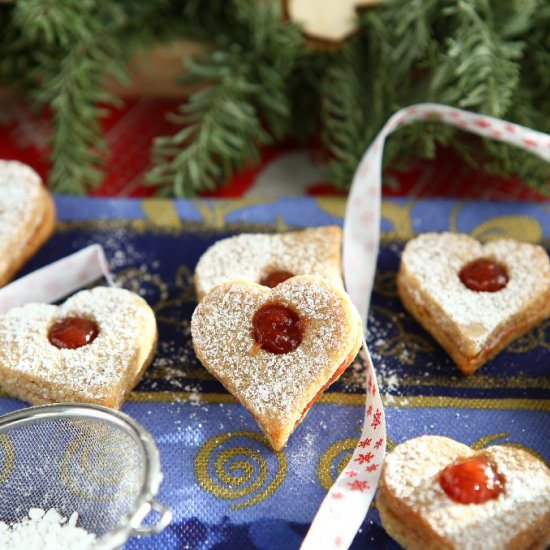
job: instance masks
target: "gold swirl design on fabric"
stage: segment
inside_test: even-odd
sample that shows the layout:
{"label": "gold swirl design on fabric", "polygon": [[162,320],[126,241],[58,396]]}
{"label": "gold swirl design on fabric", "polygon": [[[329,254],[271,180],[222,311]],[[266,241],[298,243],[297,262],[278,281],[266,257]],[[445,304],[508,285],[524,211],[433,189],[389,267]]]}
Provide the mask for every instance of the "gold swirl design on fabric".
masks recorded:
{"label": "gold swirl design on fabric", "polygon": [[12,472],[15,464],[16,457],[14,447],[8,435],[6,434],[0,434],[0,483],[2,483],[8,479]]}
{"label": "gold swirl design on fabric", "polygon": [[182,292],[181,298],[185,300],[196,301],[196,297],[194,285],[194,272],[188,265],[182,264],[178,269],[175,280],[177,286]]}
{"label": "gold swirl design on fabric", "polygon": [[173,200],[168,199],[150,198],[141,202],[141,206],[146,218],[156,225],[159,225],[168,228],[179,228],[181,224],[181,221]]}
{"label": "gold swirl design on fabric", "polygon": [[374,288],[375,292],[383,295],[389,297],[397,297],[398,295],[396,280],[397,278],[397,273],[394,271],[385,271],[383,272],[377,272],[375,279]]}
{"label": "gold swirl design on fabric", "polygon": [[454,232],[459,232],[457,225],[457,221],[459,213],[463,207],[463,203],[461,202],[457,202],[457,203],[453,205],[450,215],[449,222],[449,231]]}
{"label": "gold swirl design on fabric", "polygon": [[402,206],[392,202],[386,201],[382,201],[381,210],[381,218],[390,221],[393,225],[393,229],[385,233],[384,235],[386,239],[399,240],[409,240],[415,235],[412,226],[412,218],[411,214],[415,201],[411,201]]}
{"label": "gold swirl design on fabric", "polygon": [[[353,453],[358,441],[358,438],[346,438],[331,445],[320,457],[317,472],[319,481],[323,488],[328,491],[344,468],[352,457]],[[387,452],[390,452],[395,446],[394,441],[388,437],[386,441]]]}
{"label": "gold swirl design on fabric", "polygon": [[398,313],[379,306],[372,306],[372,310],[376,311],[379,315],[386,318],[392,322],[397,329],[397,333],[394,337],[389,338],[382,344],[376,348],[377,353],[383,356],[398,356],[401,362],[410,365],[415,364],[417,353],[422,352],[429,353],[433,352],[434,348],[425,338],[418,334],[414,334],[407,332],[398,316]]}
{"label": "gold swirl design on fabric", "polygon": [[230,213],[252,205],[268,203],[269,201],[258,199],[245,199],[222,200],[212,201],[194,201],[194,205],[202,216],[204,225],[208,227],[220,229],[225,227],[226,223],[226,215]]}
{"label": "gold swirl design on fabric", "polygon": [[357,444],[357,438],[346,438],[331,445],[323,454],[320,458],[317,470],[319,481],[324,489],[328,491],[338,476],[349,461]]}
{"label": "gold swirl design on fabric", "polygon": [[343,197],[321,196],[315,199],[320,210],[331,215],[335,217],[343,218],[345,215],[347,200]]}
{"label": "gold swirl design on fabric", "polygon": [[514,353],[522,353],[530,351],[539,347],[550,349],[550,341],[546,341],[546,334],[550,327],[550,321],[547,321],[541,325],[540,325],[511,343],[507,346],[506,351]]}
{"label": "gold swirl design on fabric", "polygon": [[[270,481],[269,467],[266,460],[258,450],[250,447],[241,446],[221,448],[232,439],[241,438],[249,438],[265,446],[265,437],[255,432],[249,431],[237,431],[217,435],[205,442],[201,447],[196,455],[194,464],[196,477],[201,488],[222,499],[228,500],[247,499],[240,502],[232,504],[230,508],[234,510],[252,506],[261,502],[274,493],[285,479],[287,468],[287,459],[283,452],[270,454],[277,460],[277,468]],[[214,477],[210,474],[213,467]]]}
{"label": "gold swirl design on fabric", "polygon": [[[543,231],[540,222],[534,217],[522,215],[512,215],[508,216],[496,216],[485,221],[479,224],[470,232],[471,236],[481,241],[488,241],[506,238],[514,239],[519,241],[535,243],[540,243],[543,238]],[[458,216],[465,203],[459,202],[453,206],[450,216],[449,226],[449,230],[455,232],[465,232],[458,229]]]}
{"label": "gold swirl design on fabric", "polygon": [[519,215],[512,215],[508,216],[498,216],[490,219],[476,226],[471,233],[472,236],[481,241],[487,241],[506,238],[514,239],[520,241],[534,243],[539,243],[543,237],[543,230],[538,220],[529,216]]}
{"label": "gold swirl design on fabric", "polygon": [[184,326],[185,320],[181,320],[180,308],[190,303],[195,303],[197,299],[195,291],[193,271],[186,265],[182,264],[178,269],[176,273],[175,282],[177,288],[179,292],[175,298],[169,299],[165,298],[158,302],[154,308],[157,321],[173,325],[180,326],[185,330],[188,327]]}
{"label": "gold swirl design on fabric", "polygon": [[133,495],[140,487],[137,477],[141,476],[138,458],[135,453],[121,453],[121,446],[126,445],[119,435],[115,434],[105,426],[96,425],[92,428],[76,421],[75,425],[81,433],[72,439],[67,446],[60,468],[60,479],[72,493],[84,500],[108,501]]}
{"label": "gold swirl design on fabric", "polygon": [[501,432],[499,433],[493,434],[486,436],[481,437],[470,445],[471,448],[475,450],[480,450],[486,447],[496,441],[509,437],[509,432]]}

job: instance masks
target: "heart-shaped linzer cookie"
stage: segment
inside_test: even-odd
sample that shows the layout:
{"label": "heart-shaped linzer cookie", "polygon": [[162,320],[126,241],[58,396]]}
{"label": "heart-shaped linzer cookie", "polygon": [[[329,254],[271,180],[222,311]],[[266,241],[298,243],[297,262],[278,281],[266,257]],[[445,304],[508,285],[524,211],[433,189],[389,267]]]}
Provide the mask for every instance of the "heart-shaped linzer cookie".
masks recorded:
{"label": "heart-shaped linzer cookie", "polygon": [[314,276],[298,276],[287,280],[273,289],[245,281],[237,281],[218,286],[205,297],[194,312],[191,325],[194,346],[197,355],[203,364],[253,415],[276,451],[282,449],[289,437],[320,393],[334,381],[353,360],[362,342],[362,331],[360,317],[343,289],[322,278]]}
{"label": "heart-shaped linzer cookie", "polygon": [[243,234],[218,241],[201,256],[195,271],[195,282],[197,295],[200,299],[218,285],[237,280],[245,280],[267,286],[272,288],[289,277],[299,275],[319,275],[341,286],[341,229],[335,225],[279,234]]}
{"label": "heart-shaped linzer cookie", "polygon": [[421,436],[398,445],[386,458],[381,477],[377,502],[383,525],[390,535],[408,550],[539,550],[543,550],[550,541],[550,471],[544,463],[528,452],[512,446],[492,446],[479,451],[448,438],[439,436]]}
{"label": "heart-shaped linzer cookie", "polygon": [[408,242],[403,253],[397,282],[399,294],[405,307],[445,349],[465,374],[470,374],[503,349],[509,342],[528,331],[550,315],[550,261],[543,247],[511,240],[496,240],[483,245],[467,235],[448,233],[426,233]]}
{"label": "heart-shaped linzer cookie", "polygon": [[72,401],[93,403],[119,408],[131,390],[139,381],[144,371],[152,360],[156,347],[157,331],[154,313],[143,299],[130,291],[114,288],[99,287],[77,293],[60,306],[44,304],[29,304],[11,310],[0,317],[0,386],[10,395],[35,404]]}
{"label": "heart-shaped linzer cookie", "polygon": [[55,222],[55,208],[52,198],[43,186],[40,178],[36,172],[29,167],[16,161],[6,161],[0,160],[0,287],[8,282],[18,270],[50,236],[53,230]]}

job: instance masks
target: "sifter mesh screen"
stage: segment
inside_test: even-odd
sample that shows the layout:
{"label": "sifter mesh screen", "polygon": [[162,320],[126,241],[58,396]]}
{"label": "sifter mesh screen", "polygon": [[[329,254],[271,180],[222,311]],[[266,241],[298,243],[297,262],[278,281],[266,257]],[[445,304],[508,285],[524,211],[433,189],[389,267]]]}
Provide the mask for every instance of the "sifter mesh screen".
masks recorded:
{"label": "sifter mesh screen", "polygon": [[45,509],[54,508],[67,518],[75,511],[79,514],[78,525],[99,536],[113,530],[125,514],[133,512],[144,482],[146,457],[138,439],[118,425],[96,418],[52,417],[32,419],[22,424],[4,426],[0,432],[0,521],[11,523],[27,515],[30,508],[37,507]]}

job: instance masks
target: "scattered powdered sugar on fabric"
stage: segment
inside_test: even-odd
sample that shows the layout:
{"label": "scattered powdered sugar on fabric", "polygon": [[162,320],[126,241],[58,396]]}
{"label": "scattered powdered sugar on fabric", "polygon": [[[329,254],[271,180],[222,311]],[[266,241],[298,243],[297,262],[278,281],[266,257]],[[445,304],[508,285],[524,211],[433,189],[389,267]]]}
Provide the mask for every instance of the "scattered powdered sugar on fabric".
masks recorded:
{"label": "scattered powdered sugar on fabric", "polygon": [[[313,396],[348,355],[357,341],[357,331],[360,324],[358,316],[345,295],[319,277],[294,277],[271,290],[260,286],[237,282],[217,288],[204,298],[195,311],[192,321],[192,333],[195,347],[205,366],[230,390],[253,411],[264,418],[276,418],[283,421],[299,416]],[[255,344],[252,334],[252,319],[257,309],[265,302],[279,303],[293,309],[305,320],[307,328],[302,343],[294,352],[286,354],[273,354],[260,349],[253,352]]]}
{"label": "scattered powdered sugar on fabric", "polygon": [[40,203],[41,179],[35,171],[28,166],[16,161],[0,161],[0,277],[6,272],[12,263],[15,254],[24,248],[43,218],[43,212],[37,208]]}
{"label": "scattered powdered sugar on fabric", "polygon": [[[101,398],[109,395],[125,376],[137,352],[143,345],[143,338],[154,330],[154,315],[141,298],[129,291],[117,288],[98,287],[77,293],[60,306],[41,304],[29,304],[11,310],[0,318],[0,356],[5,377],[27,375],[47,385],[53,384],[65,388],[68,395],[74,394],[91,398]],[[99,327],[99,334],[91,344],[75,349],[59,349],[48,342],[48,330],[55,321],[70,316],[80,316],[95,321]]]}
{"label": "scattered powdered sugar on fabric", "polygon": [[258,283],[261,278],[274,271],[287,271],[295,275],[317,274],[338,284],[342,284],[340,265],[340,254],[341,232],[339,228],[331,226],[309,229],[302,231],[279,234],[243,234],[218,241],[201,256],[196,268],[196,277],[199,295],[204,295],[217,286],[235,280],[246,280]]}
{"label": "scattered powdered sugar on fabric", "polygon": [[[436,321],[446,330],[452,332],[457,331],[468,343],[468,353],[474,355],[481,352],[495,334],[514,314],[535,305],[536,301],[550,294],[550,265],[547,254],[541,247],[511,240],[496,240],[483,245],[469,236],[450,233],[426,233],[415,238],[407,244],[402,256],[403,271],[418,287],[409,289],[411,298],[419,307],[428,308]],[[489,258],[504,266],[508,272],[509,280],[506,286],[497,292],[475,292],[467,288],[459,279],[458,274],[463,266],[477,258]]]}
{"label": "scattered powdered sugar on fabric", "polygon": [[74,512],[68,519],[63,516],[53,508],[46,511],[40,508],[31,508],[28,513],[28,517],[11,524],[0,522],[0,550],[85,550],[95,548],[96,536],[82,528],[77,526],[78,518],[78,513]]}
{"label": "scattered powdered sugar on fabric", "polygon": [[[401,384],[402,369],[390,366],[383,355],[380,351],[391,336],[389,328],[375,318],[371,312],[369,319],[368,332],[368,344],[369,350],[374,367],[380,391],[384,398],[385,404],[389,406],[395,406],[398,400],[405,405],[407,400],[403,400]],[[366,375],[365,366],[359,355],[355,360],[348,368],[342,377],[345,391],[350,392],[365,391],[367,382]],[[404,347],[401,353],[407,353]]]}
{"label": "scattered powdered sugar on fabric", "polygon": [[124,226],[109,226],[108,230],[100,229],[88,231],[85,235],[75,239],[72,243],[73,249],[78,249],[96,243],[102,246],[108,259],[110,268],[114,273],[119,272],[129,267],[136,268],[145,271],[151,268],[155,268],[154,262],[149,265],[146,251],[137,247],[133,243],[131,238],[135,233],[132,229],[123,225]]}
{"label": "scattered powdered sugar on fabric", "polygon": [[190,391],[183,388],[180,378],[193,378],[192,368],[197,362],[192,347],[191,340],[186,338],[184,342],[180,342],[170,338],[159,340],[156,355],[151,367],[147,372],[146,377],[150,379],[161,379],[184,391]]}

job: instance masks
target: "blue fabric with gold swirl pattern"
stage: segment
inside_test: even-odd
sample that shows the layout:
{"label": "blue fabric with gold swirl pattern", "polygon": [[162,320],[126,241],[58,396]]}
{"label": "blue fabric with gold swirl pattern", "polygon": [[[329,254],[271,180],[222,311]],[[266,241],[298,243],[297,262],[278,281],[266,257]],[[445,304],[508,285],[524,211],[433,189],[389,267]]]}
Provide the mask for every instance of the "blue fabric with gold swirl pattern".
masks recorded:
{"label": "blue fabric with gold swirl pattern", "polygon": [[[198,363],[192,351],[188,321],[196,303],[191,279],[198,257],[216,240],[243,231],[280,231],[288,228],[342,223],[344,204],[341,199],[282,199],[268,203],[256,201],[152,201],[56,198],[60,219],[55,235],[24,269],[28,272],[96,241],[103,245],[119,283],[142,294],[156,311],[161,336],[156,360],[124,408],[154,435],[160,450],[165,477],[159,498],[174,510],[174,522],[165,532],[151,539],[134,539],[126,545],[131,549],[222,548],[297,549],[331,481],[345,462],[359,435],[363,412],[361,365],[353,365],[313,408],[282,454],[270,452],[253,420]],[[386,398],[390,445],[421,434],[443,434],[479,448],[494,442],[524,446],[550,462],[550,321],[518,340],[471,378],[462,377],[445,354],[424,330],[403,310],[395,291],[395,276],[403,244],[417,232],[451,230],[469,233],[482,240],[507,236],[550,245],[550,206],[533,204],[398,200],[383,202],[383,238],[371,311],[368,341]],[[386,536],[373,509],[352,548],[394,549],[399,547]],[[24,406],[19,400],[0,399],[1,414]]]}

